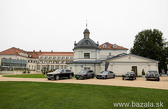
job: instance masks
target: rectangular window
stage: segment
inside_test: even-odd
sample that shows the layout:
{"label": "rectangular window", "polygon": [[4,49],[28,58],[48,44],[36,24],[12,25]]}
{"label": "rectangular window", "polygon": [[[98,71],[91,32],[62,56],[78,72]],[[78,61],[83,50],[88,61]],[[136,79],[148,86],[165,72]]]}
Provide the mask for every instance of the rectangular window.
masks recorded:
{"label": "rectangular window", "polygon": [[55,69],[59,69],[59,65],[57,65],[56,64]]}
{"label": "rectangular window", "polygon": [[51,70],[55,69],[54,68],[54,65],[51,65]]}
{"label": "rectangular window", "polygon": [[90,57],[90,53],[84,53],[84,57],[85,59],[89,59]]}
{"label": "rectangular window", "polygon": [[40,65],[37,65],[37,70],[40,70]]}
{"label": "rectangular window", "polygon": [[84,70],[90,70],[92,68],[88,67],[84,67]]}

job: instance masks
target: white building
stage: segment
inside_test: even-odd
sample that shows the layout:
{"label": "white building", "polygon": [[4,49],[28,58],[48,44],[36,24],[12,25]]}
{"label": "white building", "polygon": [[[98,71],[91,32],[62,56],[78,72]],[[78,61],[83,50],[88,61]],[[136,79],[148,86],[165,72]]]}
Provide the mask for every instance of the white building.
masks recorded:
{"label": "white building", "polygon": [[28,69],[32,71],[50,70],[57,69],[66,69],[68,66],[68,69],[72,69],[74,73],[78,73],[83,69],[90,69],[94,71],[96,73],[100,73],[100,72],[105,70],[105,63],[109,63],[108,69],[106,70],[110,70],[113,71],[117,75],[121,75],[125,72],[130,71],[134,71],[137,75],[141,75],[143,68],[146,73],[149,70],[157,70],[158,72],[158,61],[146,58],[131,54],[127,54],[128,49],[123,47],[116,44],[112,44],[108,42],[106,42],[100,45],[99,44],[94,42],[90,37],[90,33],[88,29],[86,28],[83,33],[84,34],[84,38],[79,41],[80,42],[74,44],[73,52],[52,52],[54,51],[49,52],[35,51],[36,50],[30,51],[32,52],[22,50],[18,48],[13,47],[8,49],[1,52],[0,53],[0,70],[13,70]]}
{"label": "white building", "polygon": [[134,71],[138,76],[142,75],[143,68],[146,73],[149,70],[157,70],[158,72],[158,61],[150,59],[135,55],[131,54],[127,54],[127,51],[128,49],[121,46],[119,46],[116,44],[111,44],[107,42],[99,46],[99,44],[94,42],[90,37],[90,33],[88,29],[86,28],[83,33],[84,34],[84,38],[82,39],[77,43],[75,42],[73,51],[74,53],[74,58],[73,62],[69,63],[68,62],[68,67],[72,69],[75,73],[79,73],[82,69],[90,69],[94,71],[96,73],[100,73],[100,72],[105,70],[105,63],[109,63],[108,69],[106,70],[110,70],[113,71],[117,75],[121,75],[125,72],[130,71]]}
{"label": "white building", "polygon": [[19,71],[26,70],[26,69],[31,71],[36,72],[36,71],[41,72],[41,70],[47,70],[62,69],[66,68],[66,63],[74,61],[73,60],[73,52],[52,52],[54,51],[48,52],[36,51],[35,50],[31,51],[25,51],[18,48],[13,47],[11,48],[10,48],[1,52],[0,53],[0,71]]}

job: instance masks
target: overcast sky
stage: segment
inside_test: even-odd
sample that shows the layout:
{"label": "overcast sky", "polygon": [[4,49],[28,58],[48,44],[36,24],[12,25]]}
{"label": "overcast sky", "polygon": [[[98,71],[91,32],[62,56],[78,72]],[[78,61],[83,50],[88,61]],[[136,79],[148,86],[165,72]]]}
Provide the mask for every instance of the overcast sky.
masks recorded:
{"label": "overcast sky", "polygon": [[49,51],[53,50],[56,51],[72,51],[74,45],[74,41],[78,41],[77,42],[83,38],[83,32],[86,27],[86,18],[88,22],[88,28],[90,31],[90,38],[94,40],[95,42],[99,41],[99,44],[106,42],[114,43],[121,46],[125,47],[129,49],[133,46],[134,39],[136,34],[141,31],[145,29],[158,29],[163,32],[163,36],[168,39],[168,0],[0,0],[0,51],[13,47],[16,47],[28,51],[36,50]]}

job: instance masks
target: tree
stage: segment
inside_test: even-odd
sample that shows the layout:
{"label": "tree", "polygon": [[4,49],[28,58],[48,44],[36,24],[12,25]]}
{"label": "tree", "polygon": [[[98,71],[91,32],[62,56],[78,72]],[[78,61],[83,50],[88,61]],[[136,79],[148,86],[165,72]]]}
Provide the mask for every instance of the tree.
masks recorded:
{"label": "tree", "polygon": [[165,49],[166,62],[167,66],[167,72],[168,70],[168,45]]}
{"label": "tree", "polygon": [[160,73],[162,68],[163,69],[167,70],[166,59],[167,55],[166,57],[165,51],[166,45],[166,40],[162,37],[163,33],[160,31],[156,29],[150,30],[152,29],[147,29],[149,30],[144,30],[138,33],[135,37],[133,48],[132,47],[130,51],[133,55],[134,54],[145,57],[152,59],[158,60],[159,62],[159,71]]}

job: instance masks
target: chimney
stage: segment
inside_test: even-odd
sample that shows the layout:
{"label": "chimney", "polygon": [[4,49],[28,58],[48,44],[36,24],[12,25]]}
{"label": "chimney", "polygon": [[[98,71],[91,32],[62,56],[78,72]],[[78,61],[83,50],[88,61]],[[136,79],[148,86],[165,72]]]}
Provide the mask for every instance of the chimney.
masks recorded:
{"label": "chimney", "polygon": [[53,50],[50,51],[53,52]]}
{"label": "chimney", "polygon": [[35,52],[35,50],[32,51]]}
{"label": "chimney", "polygon": [[41,50],[38,51],[41,52]]}

